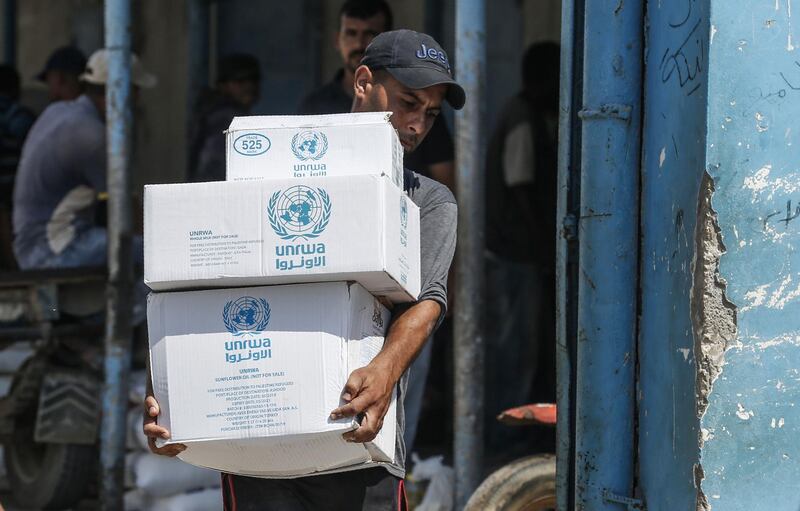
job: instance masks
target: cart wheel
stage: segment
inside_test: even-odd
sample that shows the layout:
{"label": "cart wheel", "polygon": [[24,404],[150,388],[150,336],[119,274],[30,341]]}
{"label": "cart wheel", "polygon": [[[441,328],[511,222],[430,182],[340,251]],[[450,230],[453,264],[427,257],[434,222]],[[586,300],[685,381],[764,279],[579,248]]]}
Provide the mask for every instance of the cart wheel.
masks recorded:
{"label": "cart wheel", "polygon": [[35,414],[28,413],[17,416],[13,435],[10,441],[4,443],[4,458],[11,490],[16,504],[26,509],[60,510],[71,508],[83,498],[90,484],[96,476],[96,460],[98,456],[95,446],[89,445],[38,443],[34,441],[33,431],[35,422]]}
{"label": "cart wheel", "polygon": [[490,475],[477,489],[468,502],[465,511],[540,511],[556,509],[556,468],[555,455],[544,454],[527,457],[515,461],[499,469]]}

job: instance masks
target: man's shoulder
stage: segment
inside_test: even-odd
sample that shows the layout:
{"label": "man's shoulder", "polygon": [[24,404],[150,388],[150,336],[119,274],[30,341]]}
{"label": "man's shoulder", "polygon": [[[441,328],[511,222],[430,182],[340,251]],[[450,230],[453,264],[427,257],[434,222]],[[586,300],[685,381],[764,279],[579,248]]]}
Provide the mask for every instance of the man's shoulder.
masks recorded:
{"label": "man's shoulder", "polygon": [[58,101],[51,104],[40,115],[39,120],[52,126],[67,127],[71,129],[76,126],[84,128],[91,131],[100,131],[105,132],[105,126],[100,116],[93,105],[83,95],[75,100]]}
{"label": "man's shoulder", "polygon": [[404,169],[404,189],[415,204],[420,207],[421,213],[442,204],[451,204],[456,205],[456,201],[454,196],[448,187],[432,179],[408,169]]}
{"label": "man's shoulder", "polygon": [[105,144],[106,129],[102,120],[93,109],[93,105],[80,104],[78,100],[56,102],[47,107],[34,124],[28,136],[28,142],[38,145],[44,142],[54,149],[63,149],[67,154],[76,156],[97,150]]}

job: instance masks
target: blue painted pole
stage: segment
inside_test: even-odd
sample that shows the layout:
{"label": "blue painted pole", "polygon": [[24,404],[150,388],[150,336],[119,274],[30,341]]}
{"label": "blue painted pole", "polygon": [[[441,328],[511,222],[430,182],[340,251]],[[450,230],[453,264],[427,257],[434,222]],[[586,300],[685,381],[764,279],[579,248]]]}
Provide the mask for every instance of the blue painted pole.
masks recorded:
{"label": "blue painted pole", "polygon": [[583,92],[581,147],[581,196],[579,226],[579,274],[576,383],[576,495],[575,510],[595,511],[627,509],[619,498],[632,497],[634,473],[635,345],[638,259],[639,180],[641,133],[642,50],[644,21],[642,0],[585,0]]}
{"label": "blue painted pole", "polygon": [[132,231],[130,195],[131,184],[129,168],[132,133],[131,88],[131,23],[130,0],[105,0],[105,37],[108,54],[108,81],[106,86],[107,179],[109,196],[108,213],[108,262],[109,276],[105,344],[105,381],[102,400],[101,449],[101,508],[106,511],[123,510],[125,436],[126,427],[127,393],[131,354],[131,310],[133,283],[132,250],[131,243]]}
{"label": "blue painted pole", "polygon": [[563,0],[562,9],[561,61],[559,109],[558,191],[556,238],[556,367],[557,379],[556,396],[558,408],[557,421],[557,476],[556,480],[557,506],[559,510],[574,510],[574,486],[575,480],[574,447],[575,403],[574,399],[577,325],[578,253],[577,219],[580,206],[580,120],[578,116],[582,100],[582,82],[583,20],[584,0]]}
{"label": "blue painted pole", "polygon": [[485,92],[486,81],[485,0],[458,0],[456,6],[456,55],[457,77],[466,92],[466,103],[463,109],[456,112],[456,149],[457,193],[459,204],[457,260],[457,282],[454,324],[454,362],[455,368],[454,401],[454,450],[456,485],[456,509],[463,509],[470,496],[481,480],[483,455],[483,382],[484,342],[481,324],[483,289],[484,216],[485,204],[484,198]]}

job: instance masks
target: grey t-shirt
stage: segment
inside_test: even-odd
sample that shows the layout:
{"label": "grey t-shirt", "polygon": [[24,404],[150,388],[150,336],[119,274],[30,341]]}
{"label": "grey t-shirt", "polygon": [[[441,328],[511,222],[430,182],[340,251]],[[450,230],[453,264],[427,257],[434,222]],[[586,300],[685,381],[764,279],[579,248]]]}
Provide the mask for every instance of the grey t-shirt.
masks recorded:
{"label": "grey t-shirt", "polygon": [[[421,291],[417,301],[433,300],[441,305],[441,312],[437,328],[445,314],[447,307],[447,277],[454,254],[456,242],[457,214],[457,206],[454,196],[447,187],[436,181],[406,169],[404,173],[404,187],[410,198],[420,209]],[[404,436],[405,422],[404,401],[408,378],[407,370],[398,384],[397,411],[397,425],[395,463],[384,465],[391,473],[401,478],[405,476],[405,451]]]}
{"label": "grey t-shirt", "polygon": [[15,184],[13,202],[14,251],[24,268],[24,255],[34,247],[45,243],[54,254],[61,253],[81,232],[94,226],[94,210],[97,194],[106,190],[106,173],[105,128],[98,110],[87,96],[83,95],[73,101],[60,101],[49,106],[36,121],[29,133],[23,147]]}

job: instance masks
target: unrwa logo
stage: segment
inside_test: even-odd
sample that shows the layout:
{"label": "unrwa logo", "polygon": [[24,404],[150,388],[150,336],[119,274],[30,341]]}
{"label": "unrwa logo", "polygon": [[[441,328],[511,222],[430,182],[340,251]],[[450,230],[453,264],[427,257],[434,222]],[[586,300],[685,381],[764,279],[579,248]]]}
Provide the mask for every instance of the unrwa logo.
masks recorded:
{"label": "unrwa logo", "polygon": [[408,223],[408,208],[407,201],[405,196],[401,196],[400,203],[400,220],[402,228],[406,230]]}
{"label": "unrwa logo", "polygon": [[246,156],[257,156],[265,153],[271,148],[271,142],[268,137],[258,133],[247,133],[236,138],[233,145],[235,151],[240,154]]}
{"label": "unrwa logo", "polygon": [[378,328],[382,329],[384,325],[381,308],[380,303],[376,300],[373,305],[373,310],[372,321]]}
{"label": "unrwa logo", "polygon": [[299,161],[318,160],[324,156],[328,148],[328,141],[326,135],[318,131],[310,130],[296,133],[292,140],[291,145],[292,151]]}
{"label": "unrwa logo", "polygon": [[278,190],[271,197],[268,204],[268,216],[271,227],[279,237],[286,240],[309,239],[319,237],[328,225],[331,216],[332,206],[329,194],[322,188],[315,189],[302,185],[296,185],[284,191]]}
{"label": "unrwa logo", "polygon": [[236,336],[264,331],[268,325],[271,315],[271,310],[267,301],[263,298],[256,298],[248,296],[243,296],[235,300],[228,301],[224,307],[222,316],[224,324],[228,331]]}

